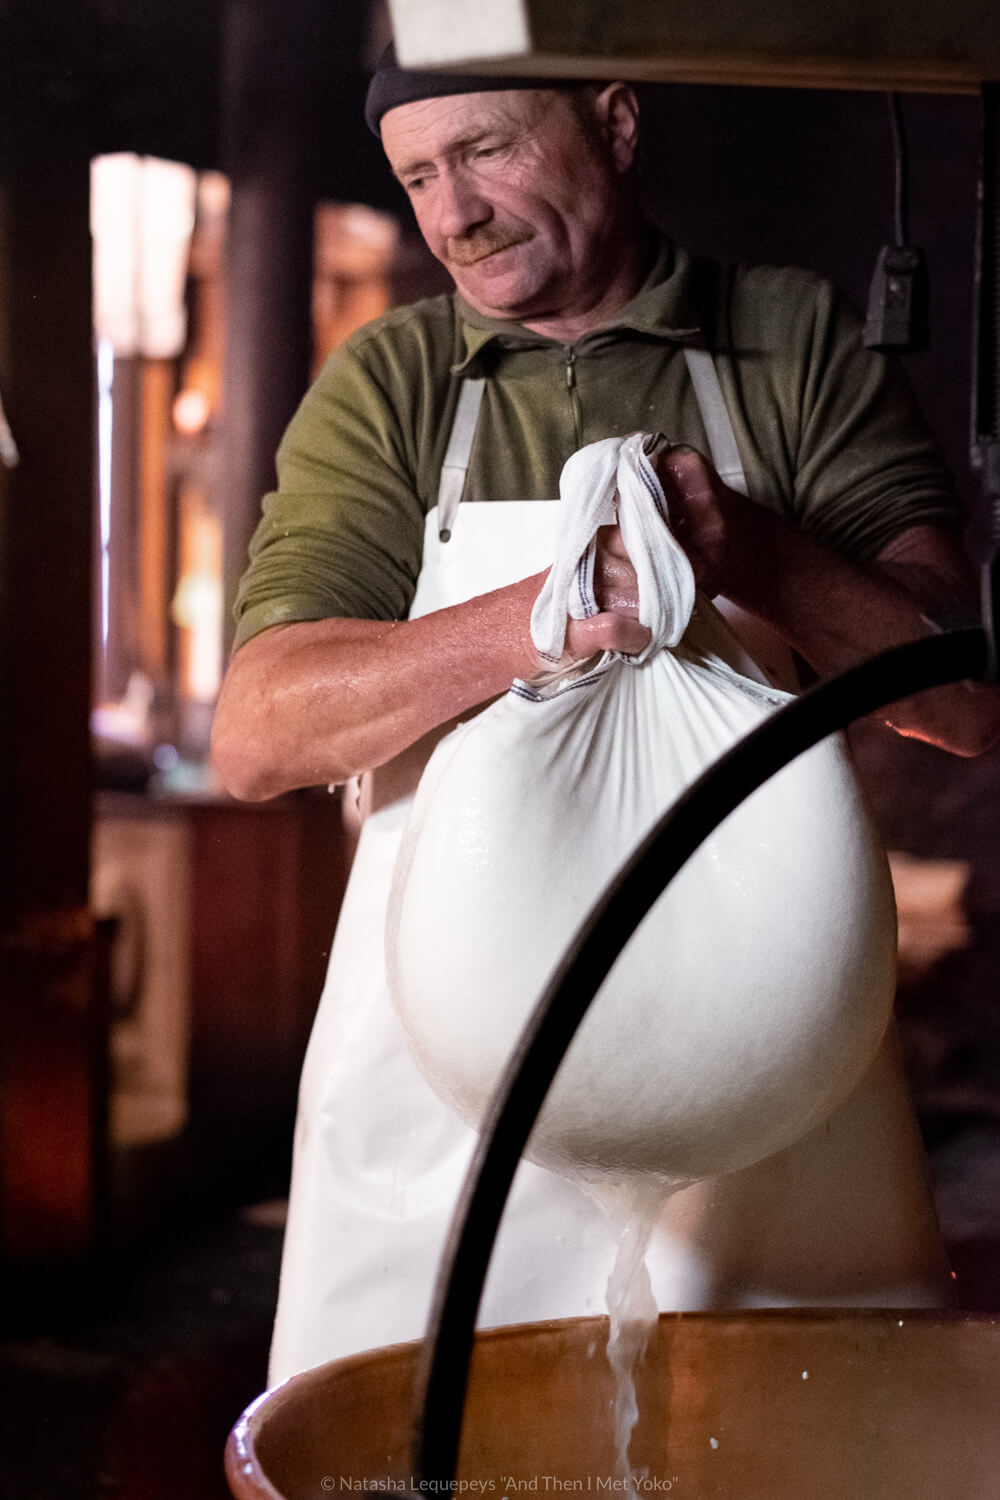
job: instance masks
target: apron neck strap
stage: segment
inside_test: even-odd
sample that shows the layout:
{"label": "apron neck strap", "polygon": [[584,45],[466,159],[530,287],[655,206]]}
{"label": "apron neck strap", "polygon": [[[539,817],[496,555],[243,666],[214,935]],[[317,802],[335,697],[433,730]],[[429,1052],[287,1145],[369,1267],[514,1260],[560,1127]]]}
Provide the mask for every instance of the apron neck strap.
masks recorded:
{"label": "apron neck strap", "polygon": [[476,431],[485,382],[483,378],[463,378],[447,448],[442,466],[437,500],[439,537],[443,543],[449,540],[461,500]]}
{"label": "apron neck strap", "polygon": [[741,461],[731,420],[723,395],[714,361],[709,350],[702,347],[684,347],[683,351],[706,433],[714,466],[725,484],[744,495],[748,494],[744,470]]}

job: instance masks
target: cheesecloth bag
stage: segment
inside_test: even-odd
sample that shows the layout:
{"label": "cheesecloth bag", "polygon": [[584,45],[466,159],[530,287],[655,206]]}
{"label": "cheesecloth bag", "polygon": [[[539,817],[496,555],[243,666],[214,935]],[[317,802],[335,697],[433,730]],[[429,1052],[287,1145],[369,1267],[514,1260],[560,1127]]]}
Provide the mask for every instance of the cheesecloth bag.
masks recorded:
{"label": "cheesecloth bag", "polygon": [[[670,532],[664,496],[639,434],[592,444],[569,459],[561,477],[557,556],[531,617],[535,647],[555,668],[547,680],[515,681],[506,695],[441,741],[424,772],[400,850],[390,899],[386,951],[391,996],[418,1066],[436,1091],[468,1122],[477,1126],[517,1037],[574,933],[617,869],[688,783],[790,696],[768,684],[711,603],[696,592],[689,560]],[[895,984],[895,910],[889,871],[840,735],[802,755],[744,802],[695,853],[641,923],[591,1005],[549,1092],[526,1153],[538,1162],[576,1176],[645,1171],[679,1184],[738,1169],[783,1148],[832,1113],[872,1062],[889,1020]],[[567,620],[598,613],[593,584],[596,531],[616,513],[639,583],[640,617],[653,639],[636,657],[609,653],[569,672],[557,670]]]}

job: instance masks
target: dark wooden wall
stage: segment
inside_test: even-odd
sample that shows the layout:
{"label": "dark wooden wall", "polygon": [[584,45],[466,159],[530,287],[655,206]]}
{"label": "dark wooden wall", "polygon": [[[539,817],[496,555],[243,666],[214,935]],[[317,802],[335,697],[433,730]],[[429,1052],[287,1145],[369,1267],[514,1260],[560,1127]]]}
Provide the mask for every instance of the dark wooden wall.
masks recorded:
{"label": "dark wooden wall", "polygon": [[32,5],[25,0],[4,8],[0,62],[0,390],[21,458],[18,467],[0,469],[0,1009],[2,1136],[0,1143],[0,1231],[5,1245],[26,1252],[54,1253],[86,1247],[95,1233],[100,1201],[98,1153],[103,1097],[99,1059],[102,1027],[98,937],[88,910],[91,520],[93,508],[93,427],[88,209],[93,103],[89,78],[76,61],[94,51],[93,12],[87,4]]}

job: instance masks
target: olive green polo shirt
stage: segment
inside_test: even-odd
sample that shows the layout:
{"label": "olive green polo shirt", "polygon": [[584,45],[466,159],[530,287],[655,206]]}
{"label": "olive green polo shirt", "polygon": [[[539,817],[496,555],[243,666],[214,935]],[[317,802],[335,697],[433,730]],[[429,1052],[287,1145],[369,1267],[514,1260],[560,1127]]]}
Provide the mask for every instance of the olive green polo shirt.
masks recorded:
{"label": "olive green polo shirt", "polygon": [[444,295],[391,311],[354,334],[327,362],[288,428],[277,457],[278,489],[266,497],[237,602],[237,644],[274,624],[330,617],[404,618],[420,571],[426,513],[434,504],[461,380],[466,375],[486,377],[463,503],[556,498],[562,465],[577,448],[598,439],[645,429],[709,451],[682,348],[707,334],[752,496],[856,560],[872,559],[897,534],[918,523],[961,523],[947,469],[894,362],[862,347],[859,317],[829,283],[800,269],[697,263],[663,240],[643,288],[612,320],[569,346],[475,312],[457,295]]}

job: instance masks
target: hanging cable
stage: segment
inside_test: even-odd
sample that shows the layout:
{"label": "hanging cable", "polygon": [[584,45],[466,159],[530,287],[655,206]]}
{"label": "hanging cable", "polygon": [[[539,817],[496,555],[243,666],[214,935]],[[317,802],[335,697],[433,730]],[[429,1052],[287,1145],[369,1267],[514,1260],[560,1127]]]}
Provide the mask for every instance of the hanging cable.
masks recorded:
{"label": "hanging cable", "polygon": [[991,649],[990,681],[1000,681],[1000,479],[1000,82],[981,85],[981,154],[978,193],[974,295],[973,366],[973,395],[971,417],[971,457],[973,469],[979,473],[983,487],[988,551],[981,568],[982,615]]}
{"label": "hanging cable", "polygon": [[863,342],[868,347],[889,352],[914,352],[927,348],[929,341],[929,295],[926,262],[922,251],[909,243],[908,209],[909,171],[906,138],[900,94],[894,92],[887,95],[893,146],[894,176],[893,214],[894,244],[881,248],[871,284]]}
{"label": "hanging cable", "polygon": [[893,143],[894,165],[894,214],[895,248],[904,248],[908,241],[908,165],[906,140],[902,117],[900,96],[898,92],[892,92],[887,95]]}

